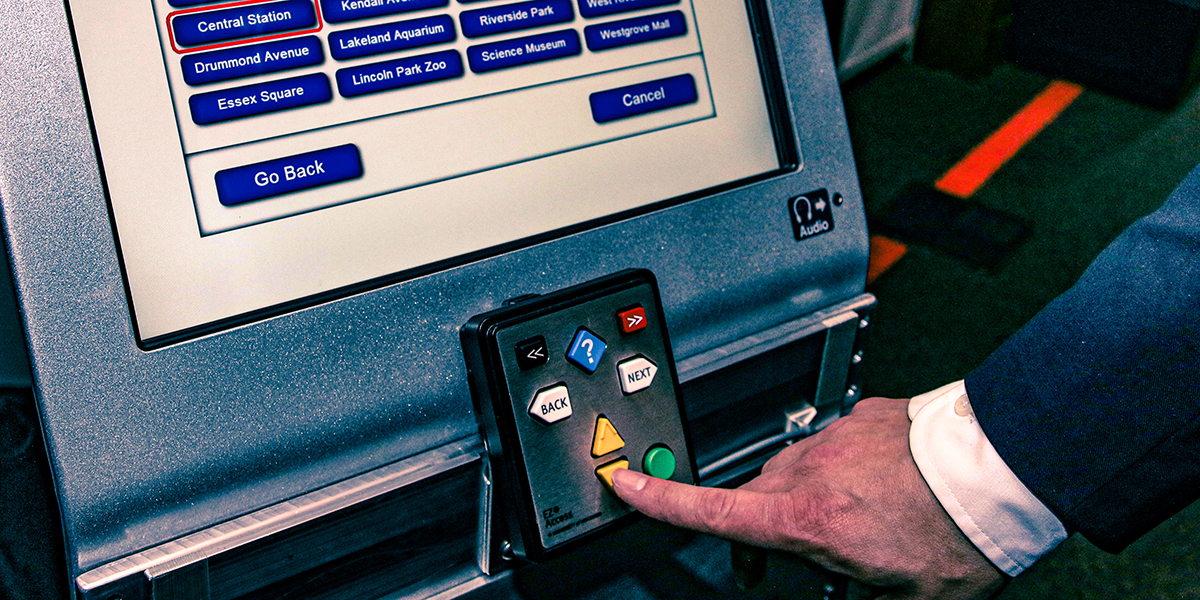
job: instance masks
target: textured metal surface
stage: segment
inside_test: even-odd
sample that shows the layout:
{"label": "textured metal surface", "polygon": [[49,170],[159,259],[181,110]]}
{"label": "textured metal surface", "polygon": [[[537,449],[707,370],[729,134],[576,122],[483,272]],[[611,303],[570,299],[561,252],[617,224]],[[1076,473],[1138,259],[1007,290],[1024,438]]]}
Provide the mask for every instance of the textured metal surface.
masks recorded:
{"label": "textured metal surface", "polygon": [[[658,276],[677,357],[686,358],[853,297],[861,292],[867,252],[865,221],[820,6],[815,0],[775,3],[771,10],[796,132],[806,163],[798,172],[538,246],[147,353],[136,345],[62,0],[2,0],[0,15],[0,200],[47,444],[60,500],[70,575],[477,432],[457,337],[460,324],[518,294],[550,291],[628,267],[647,267]],[[847,198],[835,211],[836,230],[800,243],[793,239],[786,198],[822,186]]]}

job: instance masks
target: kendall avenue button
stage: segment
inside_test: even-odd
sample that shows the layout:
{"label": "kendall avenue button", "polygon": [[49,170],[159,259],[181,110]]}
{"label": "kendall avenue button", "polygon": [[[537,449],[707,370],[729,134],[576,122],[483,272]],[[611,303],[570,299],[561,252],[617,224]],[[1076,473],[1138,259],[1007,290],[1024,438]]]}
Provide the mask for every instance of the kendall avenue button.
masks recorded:
{"label": "kendall avenue button", "polygon": [[455,24],[453,19],[447,15],[437,15],[431,17],[338,31],[329,35],[330,52],[335,60],[344,60],[454,41],[456,37]]}
{"label": "kendall avenue button", "polygon": [[215,176],[218,197],[222,205],[231,206],[264,198],[303,190],[360,177],[364,173],[358,148],[352,144],[340,146],[220,171]]}
{"label": "kendall avenue button", "polygon": [[441,80],[458,77],[463,74],[463,65],[461,57],[456,50],[446,50],[440,52],[345,68],[337,71],[336,76],[339,92],[344,97],[353,97]]}
{"label": "kendall avenue button", "polygon": [[331,99],[332,93],[327,76],[321,73],[307,75],[194,95],[189,98],[189,104],[194,124],[203,125],[309,105],[327,102]]}
{"label": "kendall avenue button", "polygon": [[637,357],[618,364],[618,370],[622,391],[626,394],[632,394],[647,388],[651,385],[658,370],[656,365],[644,357]]}
{"label": "kendall avenue button", "polygon": [[180,59],[185,83],[193,86],[320,64],[324,61],[321,43],[316,36],[306,36],[265,43],[243,46],[235,48],[187,55]]}
{"label": "kendall avenue button", "polygon": [[573,415],[568,391],[566,386],[561,384],[537,392],[528,411],[530,415],[546,424],[551,424],[565,419]]}
{"label": "kendall avenue button", "polygon": [[597,51],[667,38],[681,36],[687,34],[687,28],[683,13],[679,11],[671,12],[611,22],[585,27],[584,34],[589,50]]}
{"label": "kendall avenue button", "polygon": [[320,0],[324,20],[330,23],[338,23],[430,8],[447,6],[450,0]]}
{"label": "kendall avenue button", "polygon": [[317,25],[314,5],[311,0],[283,0],[281,1],[211,11],[182,14],[171,19],[171,25],[176,43],[181,46],[195,46],[241,38],[260,36],[271,33],[308,28]]}
{"label": "kendall avenue button", "polygon": [[570,0],[536,0],[500,6],[464,11],[459,15],[463,33],[468,38],[482,37],[495,34],[572,21],[574,17],[573,7]]}
{"label": "kendall avenue button", "polygon": [[582,50],[578,34],[573,28],[561,31],[525,37],[469,47],[467,51],[468,61],[472,72],[479,73],[497,70],[581,54]]}
{"label": "kendall avenue button", "polygon": [[589,99],[594,120],[598,123],[604,123],[695,102],[698,98],[694,78],[689,74],[677,76],[590,94]]}
{"label": "kendall avenue button", "polygon": [[677,4],[680,0],[580,0],[580,14],[586,18],[590,18],[666,5]]}

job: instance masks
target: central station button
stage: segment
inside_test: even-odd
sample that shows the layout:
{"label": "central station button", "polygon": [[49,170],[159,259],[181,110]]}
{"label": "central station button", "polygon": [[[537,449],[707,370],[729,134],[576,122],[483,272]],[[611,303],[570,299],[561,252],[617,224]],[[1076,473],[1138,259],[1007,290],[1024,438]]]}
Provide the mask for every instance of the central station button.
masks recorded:
{"label": "central station button", "polygon": [[567,386],[559,384],[538,392],[535,396],[528,411],[530,415],[546,424],[551,424],[566,419],[572,415],[572,411]]}
{"label": "central station button", "polygon": [[622,391],[626,394],[633,394],[650,386],[658,369],[656,365],[644,357],[637,357],[618,364],[618,369]]}

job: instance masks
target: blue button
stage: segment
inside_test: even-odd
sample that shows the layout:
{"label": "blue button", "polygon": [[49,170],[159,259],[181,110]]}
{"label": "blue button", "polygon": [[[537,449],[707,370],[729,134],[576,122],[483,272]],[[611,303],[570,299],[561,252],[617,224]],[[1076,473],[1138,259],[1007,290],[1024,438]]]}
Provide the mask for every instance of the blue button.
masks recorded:
{"label": "blue button", "polygon": [[575,335],[566,358],[588,372],[595,372],[606,349],[606,343],[594,334],[586,329],[580,328]]}
{"label": "blue button", "polygon": [[572,21],[574,17],[573,7],[570,0],[536,0],[528,2],[523,2],[488,8],[465,11],[459,15],[463,33],[468,39],[553,24]]}
{"label": "blue button", "polygon": [[337,70],[336,76],[339,92],[344,97],[352,97],[416,85],[424,83],[458,77],[463,74],[463,66],[460,54],[453,49],[414,57],[409,57]]}
{"label": "blue button", "polygon": [[450,0],[320,0],[324,20],[330,23],[338,23],[437,7],[447,6]]}
{"label": "blue button", "polygon": [[680,0],[579,0],[580,14],[586,18],[590,18],[672,4],[677,4]]}
{"label": "blue button", "polygon": [[186,55],[180,60],[185,82],[193,86],[320,64],[325,60],[319,38],[313,36],[295,38],[222,50]]}
{"label": "blue button", "polygon": [[241,38],[260,36],[272,33],[314,27],[316,23],[315,8],[311,0],[283,0],[283,1],[180,15],[171,20],[176,43],[181,46],[194,46]]}
{"label": "blue button", "polygon": [[588,48],[593,51],[598,51],[616,47],[626,46],[665,38],[681,36],[687,34],[687,28],[683,13],[679,11],[665,13],[611,22],[586,27],[584,33]]}
{"label": "blue button", "polygon": [[328,102],[333,96],[327,75],[318,73],[303,76],[244,86],[195,95],[189,98],[189,104],[194,122],[199,125],[215,123],[250,116],[274,112],[296,107]]}
{"label": "blue button", "polygon": [[229,206],[357,178],[364,174],[359,149],[352,144],[340,146],[234,168],[216,172],[215,179],[219,200],[222,205]]}
{"label": "blue button", "polygon": [[698,99],[694,78],[690,74],[686,74],[590,94],[589,99],[594,120],[599,124],[694,102]]}
{"label": "blue button", "polygon": [[573,28],[562,31],[525,37],[469,47],[467,51],[468,62],[473,72],[480,73],[580,54],[582,50],[578,34]]}
{"label": "blue button", "polygon": [[456,40],[455,22],[451,17],[445,14],[426,18],[339,31],[329,34],[330,53],[337,61],[447,42]]}

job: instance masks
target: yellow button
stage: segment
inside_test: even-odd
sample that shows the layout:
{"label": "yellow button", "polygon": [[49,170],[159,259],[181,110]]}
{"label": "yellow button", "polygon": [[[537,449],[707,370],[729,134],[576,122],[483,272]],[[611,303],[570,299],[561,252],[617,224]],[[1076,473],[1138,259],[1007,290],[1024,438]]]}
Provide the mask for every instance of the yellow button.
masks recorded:
{"label": "yellow button", "polygon": [[597,420],[594,435],[592,448],[591,452],[593,457],[599,457],[621,449],[625,446],[625,442],[611,422],[605,416],[600,416]]}
{"label": "yellow button", "polygon": [[612,478],[614,470],[623,468],[627,469],[629,466],[629,460],[622,458],[597,468],[596,471],[597,476],[604,482],[611,492],[613,489],[613,480]]}

